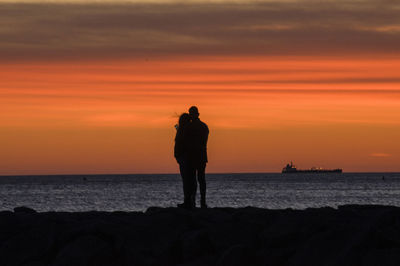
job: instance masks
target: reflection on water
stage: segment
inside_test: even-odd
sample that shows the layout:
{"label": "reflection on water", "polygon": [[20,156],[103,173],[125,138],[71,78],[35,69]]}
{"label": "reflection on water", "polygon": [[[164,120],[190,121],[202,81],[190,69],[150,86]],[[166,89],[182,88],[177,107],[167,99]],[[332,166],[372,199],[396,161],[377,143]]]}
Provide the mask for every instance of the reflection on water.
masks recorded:
{"label": "reflection on water", "polygon": [[[400,206],[400,173],[346,173],[344,174],[295,174],[291,175],[273,174],[207,174],[208,188],[208,206],[213,207],[238,207],[251,206],[276,209],[285,208],[303,209],[308,207],[335,206],[346,204],[379,204]],[[142,211],[151,206],[158,206],[167,207],[174,206],[182,201],[182,187],[179,175],[109,175],[87,176],[68,176],[0,177],[0,210],[10,210],[17,206],[28,206],[40,211],[84,211],[91,210],[114,211]]]}

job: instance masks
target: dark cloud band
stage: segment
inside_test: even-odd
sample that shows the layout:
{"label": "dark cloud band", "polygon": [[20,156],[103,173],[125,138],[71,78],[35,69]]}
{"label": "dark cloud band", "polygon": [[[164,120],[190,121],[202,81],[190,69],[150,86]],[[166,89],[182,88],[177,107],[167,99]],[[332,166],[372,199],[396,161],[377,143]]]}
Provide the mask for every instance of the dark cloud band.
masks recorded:
{"label": "dark cloud band", "polygon": [[222,3],[216,4],[109,4],[0,4],[0,56],[4,61],[29,60],[119,58],[136,57],[204,55],[362,55],[390,54],[398,55],[400,51],[400,5],[393,1],[370,0],[366,1],[347,1],[327,2],[311,1],[279,2],[263,2],[235,4]]}

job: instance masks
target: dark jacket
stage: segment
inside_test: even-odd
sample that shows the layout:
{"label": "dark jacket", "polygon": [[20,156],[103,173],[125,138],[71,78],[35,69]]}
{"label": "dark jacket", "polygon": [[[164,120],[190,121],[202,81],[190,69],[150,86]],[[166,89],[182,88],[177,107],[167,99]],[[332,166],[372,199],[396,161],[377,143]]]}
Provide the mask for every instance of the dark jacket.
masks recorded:
{"label": "dark jacket", "polygon": [[199,119],[195,119],[185,128],[185,132],[188,144],[188,153],[190,161],[196,164],[208,162],[207,151],[207,144],[209,132],[208,126],[203,122]]}
{"label": "dark jacket", "polygon": [[175,159],[176,157],[177,162],[181,164],[186,159],[187,161],[188,153],[188,143],[185,130],[183,129],[185,128],[178,128],[175,139],[174,154]]}

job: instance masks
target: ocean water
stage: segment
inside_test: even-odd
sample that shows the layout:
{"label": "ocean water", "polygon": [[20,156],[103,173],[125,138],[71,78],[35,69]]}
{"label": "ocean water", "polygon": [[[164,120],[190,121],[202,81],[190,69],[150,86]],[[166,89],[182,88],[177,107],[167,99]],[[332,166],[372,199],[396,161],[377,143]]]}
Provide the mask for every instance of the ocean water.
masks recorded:
{"label": "ocean water", "polygon": [[[335,207],[346,204],[376,204],[400,206],[400,173],[355,173],[333,174],[284,174],[259,173],[255,174],[210,174],[206,175],[208,191],[207,203],[211,207],[240,207],[251,206],[275,209],[287,208],[300,209],[327,206]],[[68,176],[0,176],[0,210],[10,210],[18,206],[27,206],[40,211],[87,211],[91,210],[106,211],[143,211],[152,206],[173,207],[182,202],[182,184],[180,176],[176,174],[156,174],[154,175],[84,175]]]}

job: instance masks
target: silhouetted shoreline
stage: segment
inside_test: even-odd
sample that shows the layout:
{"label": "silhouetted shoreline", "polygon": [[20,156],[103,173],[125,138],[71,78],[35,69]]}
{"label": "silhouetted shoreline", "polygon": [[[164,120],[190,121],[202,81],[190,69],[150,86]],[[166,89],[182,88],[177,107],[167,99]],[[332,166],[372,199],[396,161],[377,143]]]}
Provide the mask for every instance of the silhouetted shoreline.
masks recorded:
{"label": "silhouetted shoreline", "polygon": [[245,208],[214,208],[189,211],[183,209],[150,207],[146,212],[48,212],[38,213],[31,209],[22,207],[0,212],[0,265],[129,265],[317,265],[400,265],[400,207],[369,205],[345,205],[335,209],[329,207],[301,210],[272,210],[249,207]]}

